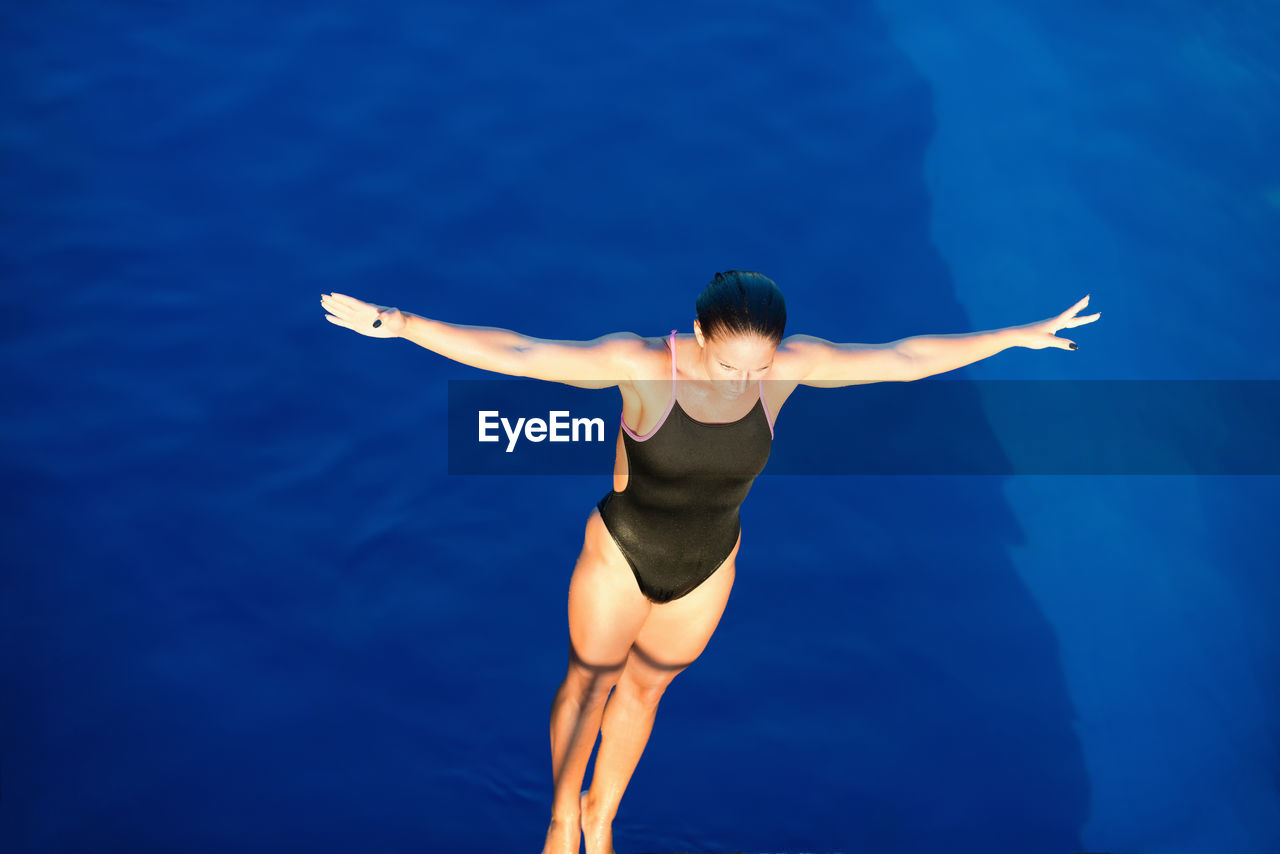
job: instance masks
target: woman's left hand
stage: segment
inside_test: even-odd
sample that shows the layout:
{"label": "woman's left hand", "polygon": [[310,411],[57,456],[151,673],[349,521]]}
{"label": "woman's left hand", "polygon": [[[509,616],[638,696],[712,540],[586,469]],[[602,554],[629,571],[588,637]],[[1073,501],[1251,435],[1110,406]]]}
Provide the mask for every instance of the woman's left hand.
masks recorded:
{"label": "woman's left hand", "polygon": [[1062,349],[1078,349],[1076,342],[1056,336],[1057,331],[1064,328],[1070,328],[1095,321],[1101,316],[1101,312],[1077,318],[1075,314],[1087,305],[1090,297],[1087,296],[1059,315],[1022,326],[1023,340],[1019,342],[1022,346],[1032,349],[1042,349],[1048,347],[1056,347]]}

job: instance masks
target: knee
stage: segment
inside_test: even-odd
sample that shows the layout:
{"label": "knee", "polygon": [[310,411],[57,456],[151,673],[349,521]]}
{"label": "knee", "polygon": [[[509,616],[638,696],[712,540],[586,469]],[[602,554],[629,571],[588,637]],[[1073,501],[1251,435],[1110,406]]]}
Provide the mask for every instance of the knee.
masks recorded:
{"label": "knee", "polygon": [[619,680],[621,690],[625,689],[626,694],[636,703],[643,706],[656,706],[675,676],[685,668],[681,668],[660,673],[648,673],[640,675],[624,671]]}
{"label": "knee", "polygon": [[623,667],[585,667],[580,665],[570,667],[565,683],[568,693],[580,704],[586,706],[604,703],[613,687],[618,683]]}
{"label": "knee", "polygon": [[653,684],[641,686],[637,686],[629,688],[629,693],[637,704],[646,707],[656,707],[665,692],[668,683],[664,684]]}

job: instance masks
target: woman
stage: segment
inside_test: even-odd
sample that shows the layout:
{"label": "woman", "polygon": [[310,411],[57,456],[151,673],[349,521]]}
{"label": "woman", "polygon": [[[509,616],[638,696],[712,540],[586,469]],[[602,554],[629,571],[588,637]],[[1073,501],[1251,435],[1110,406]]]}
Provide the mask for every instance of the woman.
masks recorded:
{"label": "woman", "polygon": [[[455,361],[486,370],[592,388],[618,387],[624,397],[612,489],[590,514],[567,596],[570,643],[568,671],[553,700],[550,726],[554,788],[552,815],[543,854],[577,853],[582,833],[588,854],[612,854],[611,822],[649,737],[660,697],[673,679],[700,655],[718,624],[732,588],[740,539],[738,508],[768,458],[776,415],[797,385],[832,387],[881,381],[911,381],[967,365],[1013,346],[1077,348],[1055,332],[1096,320],[1100,314],[1076,318],[1089,296],[1058,316],[1021,326],[971,334],[912,337],[882,345],[838,344],[807,335],[783,336],[787,312],[777,284],[761,273],[736,271],[716,274],[697,299],[693,335],[648,338],[621,332],[582,342],[535,339],[504,329],[448,324],[332,293],[321,298],[329,321],[374,338],[403,337]],[[589,790],[578,792],[598,733],[602,739]]]}

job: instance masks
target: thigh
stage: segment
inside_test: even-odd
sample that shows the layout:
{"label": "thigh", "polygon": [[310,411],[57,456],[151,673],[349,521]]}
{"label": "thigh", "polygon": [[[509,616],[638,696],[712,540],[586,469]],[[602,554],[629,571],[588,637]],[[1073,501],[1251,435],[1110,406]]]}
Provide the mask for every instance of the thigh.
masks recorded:
{"label": "thigh", "polygon": [[628,653],[653,605],[639,590],[631,570],[612,539],[596,509],[588,517],[582,549],[571,577],[568,594],[568,615],[571,650],[570,668],[590,673],[617,673],[625,664]]}
{"label": "thigh", "polygon": [[653,687],[668,682],[679,672],[688,666],[703,652],[723,615],[734,581],[736,571],[735,564],[741,537],[721,566],[709,578],[688,594],[670,602],[654,605],[637,636],[627,662],[625,677],[632,678],[640,685]]}

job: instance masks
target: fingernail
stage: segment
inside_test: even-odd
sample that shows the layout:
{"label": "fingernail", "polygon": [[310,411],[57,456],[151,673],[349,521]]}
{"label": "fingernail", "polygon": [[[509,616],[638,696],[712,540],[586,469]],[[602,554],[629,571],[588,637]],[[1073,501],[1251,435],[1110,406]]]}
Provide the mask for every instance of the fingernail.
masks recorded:
{"label": "fingernail", "polygon": [[1069,348],[1073,350],[1078,349],[1078,345],[1076,343],[1072,342],[1069,344]]}
{"label": "fingernail", "polygon": [[378,321],[377,319],[373,324],[373,328],[377,328],[381,326],[382,322],[379,318]]}

